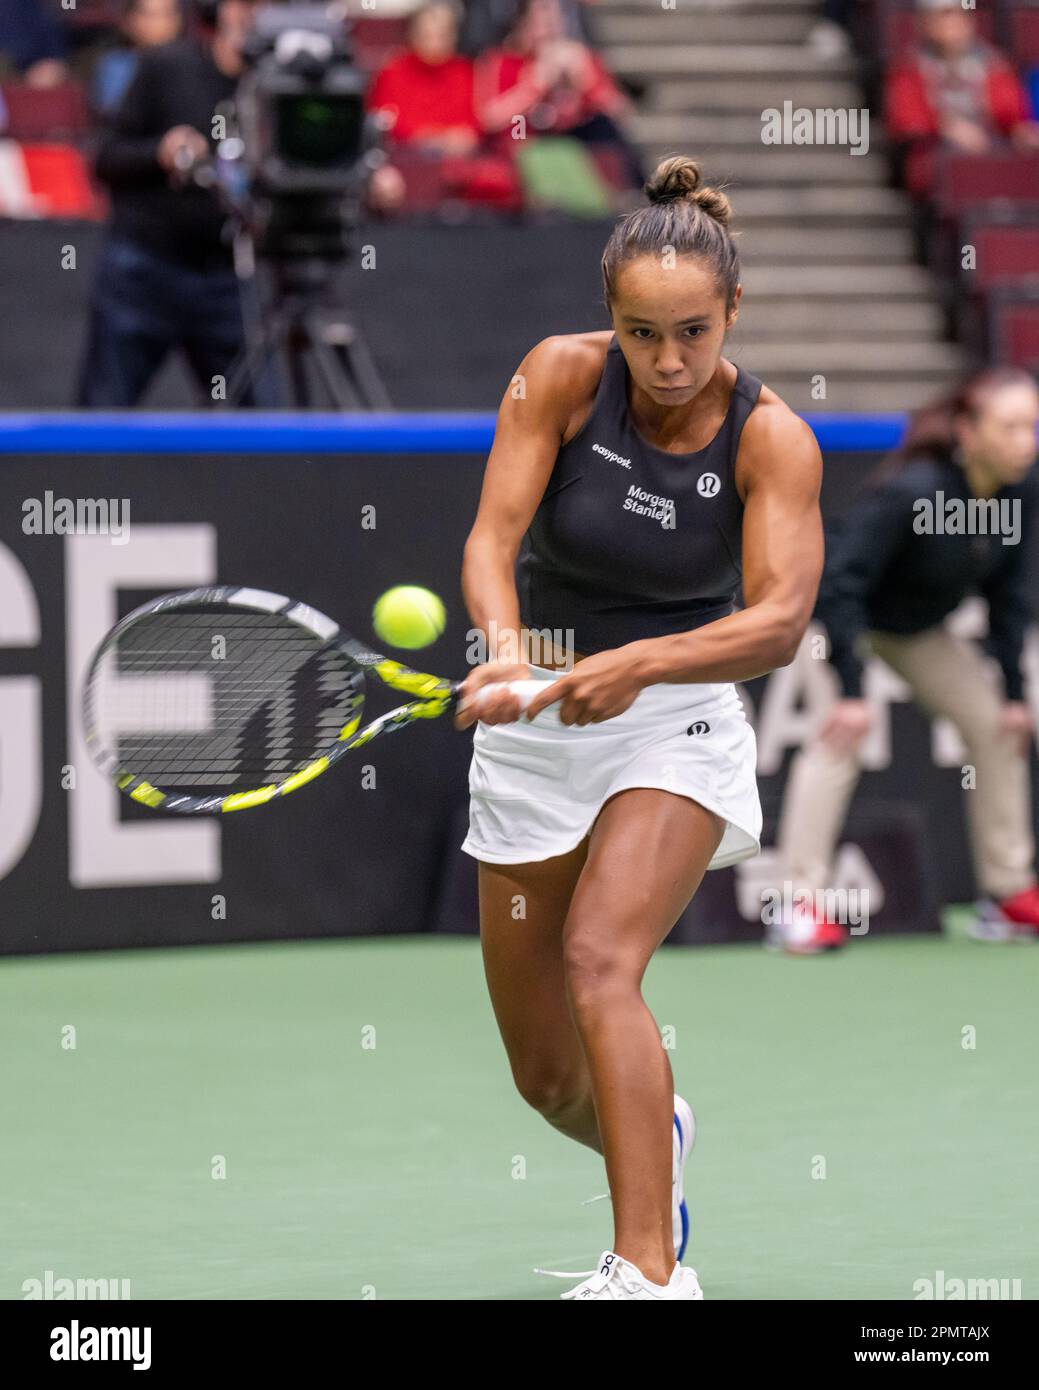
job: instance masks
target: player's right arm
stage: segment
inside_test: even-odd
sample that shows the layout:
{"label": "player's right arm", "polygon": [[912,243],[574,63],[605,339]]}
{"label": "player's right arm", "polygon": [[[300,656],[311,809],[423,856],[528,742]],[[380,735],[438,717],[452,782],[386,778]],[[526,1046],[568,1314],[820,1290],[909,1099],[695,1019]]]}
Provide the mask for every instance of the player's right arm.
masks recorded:
{"label": "player's right arm", "polygon": [[[582,334],[545,338],[526,355],[506,389],[498,411],[494,441],[485,470],[477,515],[463,551],[462,589],[472,627],[483,634],[487,663],[475,668],[463,683],[455,725],[462,729],[475,722],[477,715],[464,705],[475,690],[489,683],[529,677],[529,669],[521,660],[519,600],[514,577],[520,544],[547,486],[569,422],[580,402],[592,393],[602,362],[596,367],[594,350]],[[508,722],[519,717],[519,699],[503,688],[482,698],[478,717],[486,723]]]}

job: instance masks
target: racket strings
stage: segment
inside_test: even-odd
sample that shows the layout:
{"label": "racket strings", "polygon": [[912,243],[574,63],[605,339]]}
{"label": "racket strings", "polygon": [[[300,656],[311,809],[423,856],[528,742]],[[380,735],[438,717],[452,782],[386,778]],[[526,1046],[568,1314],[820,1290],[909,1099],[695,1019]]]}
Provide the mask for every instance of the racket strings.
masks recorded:
{"label": "racket strings", "polygon": [[332,744],[363,700],[360,671],[342,651],[276,614],[217,611],[155,613],[126,628],[111,651],[93,696],[95,722],[102,742],[126,769],[147,769],[148,780],[162,787],[224,790],[246,784],[251,787],[279,781],[310,763]]}
{"label": "racket strings", "polygon": [[[154,738],[123,740],[121,745],[126,762],[166,769],[164,773],[154,772],[157,780],[162,774],[166,783],[184,785],[205,776],[221,785],[235,784],[244,779],[255,784],[269,782],[278,774],[293,771],[318,755],[320,747],[331,743],[339,726],[338,719],[315,720],[309,734],[298,724],[286,724],[288,709],[281,717],[276,706],[269,711],[258,708],[251,717],[225,710],[218,715],[224,723],[232,726],[223,739],[187,740],[180,735],[159,745]],[[296,717],[301,718],[304,712],[297,711]]]}

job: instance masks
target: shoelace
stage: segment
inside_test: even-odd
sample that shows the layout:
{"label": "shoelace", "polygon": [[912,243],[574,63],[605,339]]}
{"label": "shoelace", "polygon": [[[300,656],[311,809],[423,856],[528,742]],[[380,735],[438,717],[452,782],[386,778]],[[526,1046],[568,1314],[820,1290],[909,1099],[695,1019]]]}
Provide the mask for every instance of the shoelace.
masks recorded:
{"label": "shoelace", "polygon": [[[604,1294],[611,1299],[620,1299],[637,1294],[639,1287],[639,1282],[630,1272],[627,1263],[622,1261],[615,1268],[611,1277],[601,1276],[598,1269],[577,1272],[555,1271],[539,1268],[534,1269],[534,1273],[554,1277],[569,1278],[584,1280],[599,1275],[598,1283],[591,1291],[596,1295]],[[578,1298],[578,1288],[561,1295],[562,1299]]]}

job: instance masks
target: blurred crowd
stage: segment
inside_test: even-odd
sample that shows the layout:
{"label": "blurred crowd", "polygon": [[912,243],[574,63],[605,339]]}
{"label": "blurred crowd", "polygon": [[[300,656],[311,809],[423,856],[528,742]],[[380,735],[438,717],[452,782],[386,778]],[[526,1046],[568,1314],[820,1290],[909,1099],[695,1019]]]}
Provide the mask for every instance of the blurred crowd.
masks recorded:
{"label": "blurred crowd", "polygon": [[853,57],[873,111],[881,116],[890,154],[892,181],[910,196],[918,259],[932,270],[945,302],[947,336],[964,344],[974,365],[1003,361],[1039,373],[1039,7],[1034,0],[825,0],[809,44],[823,57]]}
{"label": "blurred crowd", "polygon": [[[140,376],[109,356],[111,342],[155,330],[136,310],[143,284],[181,318],[183,306],[226,301],[233,318],[231,253],[214,200],[179,173],[213,154],[212,111],[231,96],[245,68],[241,50],[259,0],[76,0],[0,0],[0,216],[108,219],[109,232],[96,301],[109,310],[96,322],[82,404],[137,399]],[[380,130],[386,157],[366,186],[370,213],[380,217],[430,215],[449,220],[522,215],[545,208],[602,217],[628,204],[644,178],[638,150],[624,132],[640,89],[615,78],[595,42],[592,0],[381,0],[375,11],[350,0],[352,58],[367,79],[366,106]],[[823,59],[853,57],[873,110],[882,114],[894,181],[911,196],[919,254],[945,287],[949,334],[967,343],[976,359],[1039,366],[1039,7],[1034,0],[979,0],[976,9],[954,0],[822,0],[806,45]],[[211,277],[203,286],[184,280],[184,272]],[[207,376],[214,365],[207,349],[199,358]],[[137,344],[134,361],[149,361],[151,354]]]}
{"label": "blurred crowd", "polygon": [[[639,158],[620,126],[632,100],[611,75],[595,48],[584,19],[585,0],[440,0],[415,5],[410,0],[390,0],[376,12],[351,5],[354,61],[369,77],[368,104],[393,158],[372,187],[372,204],[382,213],[447,210],[454,215],[482,207],[518,213],[535,205],[559,205],[576,212],[607,213],[643,179]],[[0,213],[29,215],[30,204],[45,215],[102,215],[105,189],[91,184],[90,154],[100,131],[117,116],[145,50],[179,41],[206,44],[226,8],[257,9],[255,0],[84,0],[68,11],[53,0],[0,0],[0,133],[20,143],[31,166],[36,141],[63,142],[69,155],[50,179],[29,167],[26,197],[0,187]],[[73,178],[70,169],[82,157],[82,173]]]}
{"label": "blurred crowd", "polygon": [[[918,199],[932,199],[936,195],[941,151],[994,155],[1003,150],[1032,152],[1039,149],[1039,122],[1035,118],[1031,92],[1039,93],[1039,43],[1028,47],[1022,30],[1020,68],[1027,70],[1024,79],[1013,60],[993,41],[995,8],[983,11],[963,7],[959,0],[918,0],[915,41],[895,57],[886,74],[885,119],[889,136],[900,149],[904,185]],[[1012,42],[1018,30],[1007,31]],[[1029,18],[1039,19],[1034,9]],[[1026,66],[1034,60],[1035,71]]]}

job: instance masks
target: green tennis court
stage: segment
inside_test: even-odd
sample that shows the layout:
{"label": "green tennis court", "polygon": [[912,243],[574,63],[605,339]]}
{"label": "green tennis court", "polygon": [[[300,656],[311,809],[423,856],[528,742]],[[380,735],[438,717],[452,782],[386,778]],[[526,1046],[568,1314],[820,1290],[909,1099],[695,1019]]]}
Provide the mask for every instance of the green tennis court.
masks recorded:
{"label": "green tennis court", "polygon": [[[132,1298],[552,1299],[571,1285],[533,1274],[532,1266],[588,1270],[611,1240],[609,1201],[585,1202],[606,1189],[601,1159],[555,1133],[515,1095],[483,984],[478,944],[469,938],[413,938],[8,958],[0,969],[0,1024],[7,1081],[0,1179],[4,1205],[0,1297],[20,1299],[25,1279],[130,1279]],[[946,937],[861,940],[835,958],[795,959],[741,947],[662,950],[650,965],[646,995],[662,1028],[673,1028],[675,1078],[696,1109],[700,1134],[686,1179],[694,1230],[687,1262],[698,1270],[708,1299],[911,1299],[918,1278],[1019,1278],[1024,1299],[1039,1291],[1036,1071],[1039,1031],[1035,1004],[1039,951],[1028,945],[982,946],[960,935],[952,912]],[[964,1048],[964,1029],[976,1029],[976,1048]],[[61,1046],[71,1026],[76,1048]]]}

